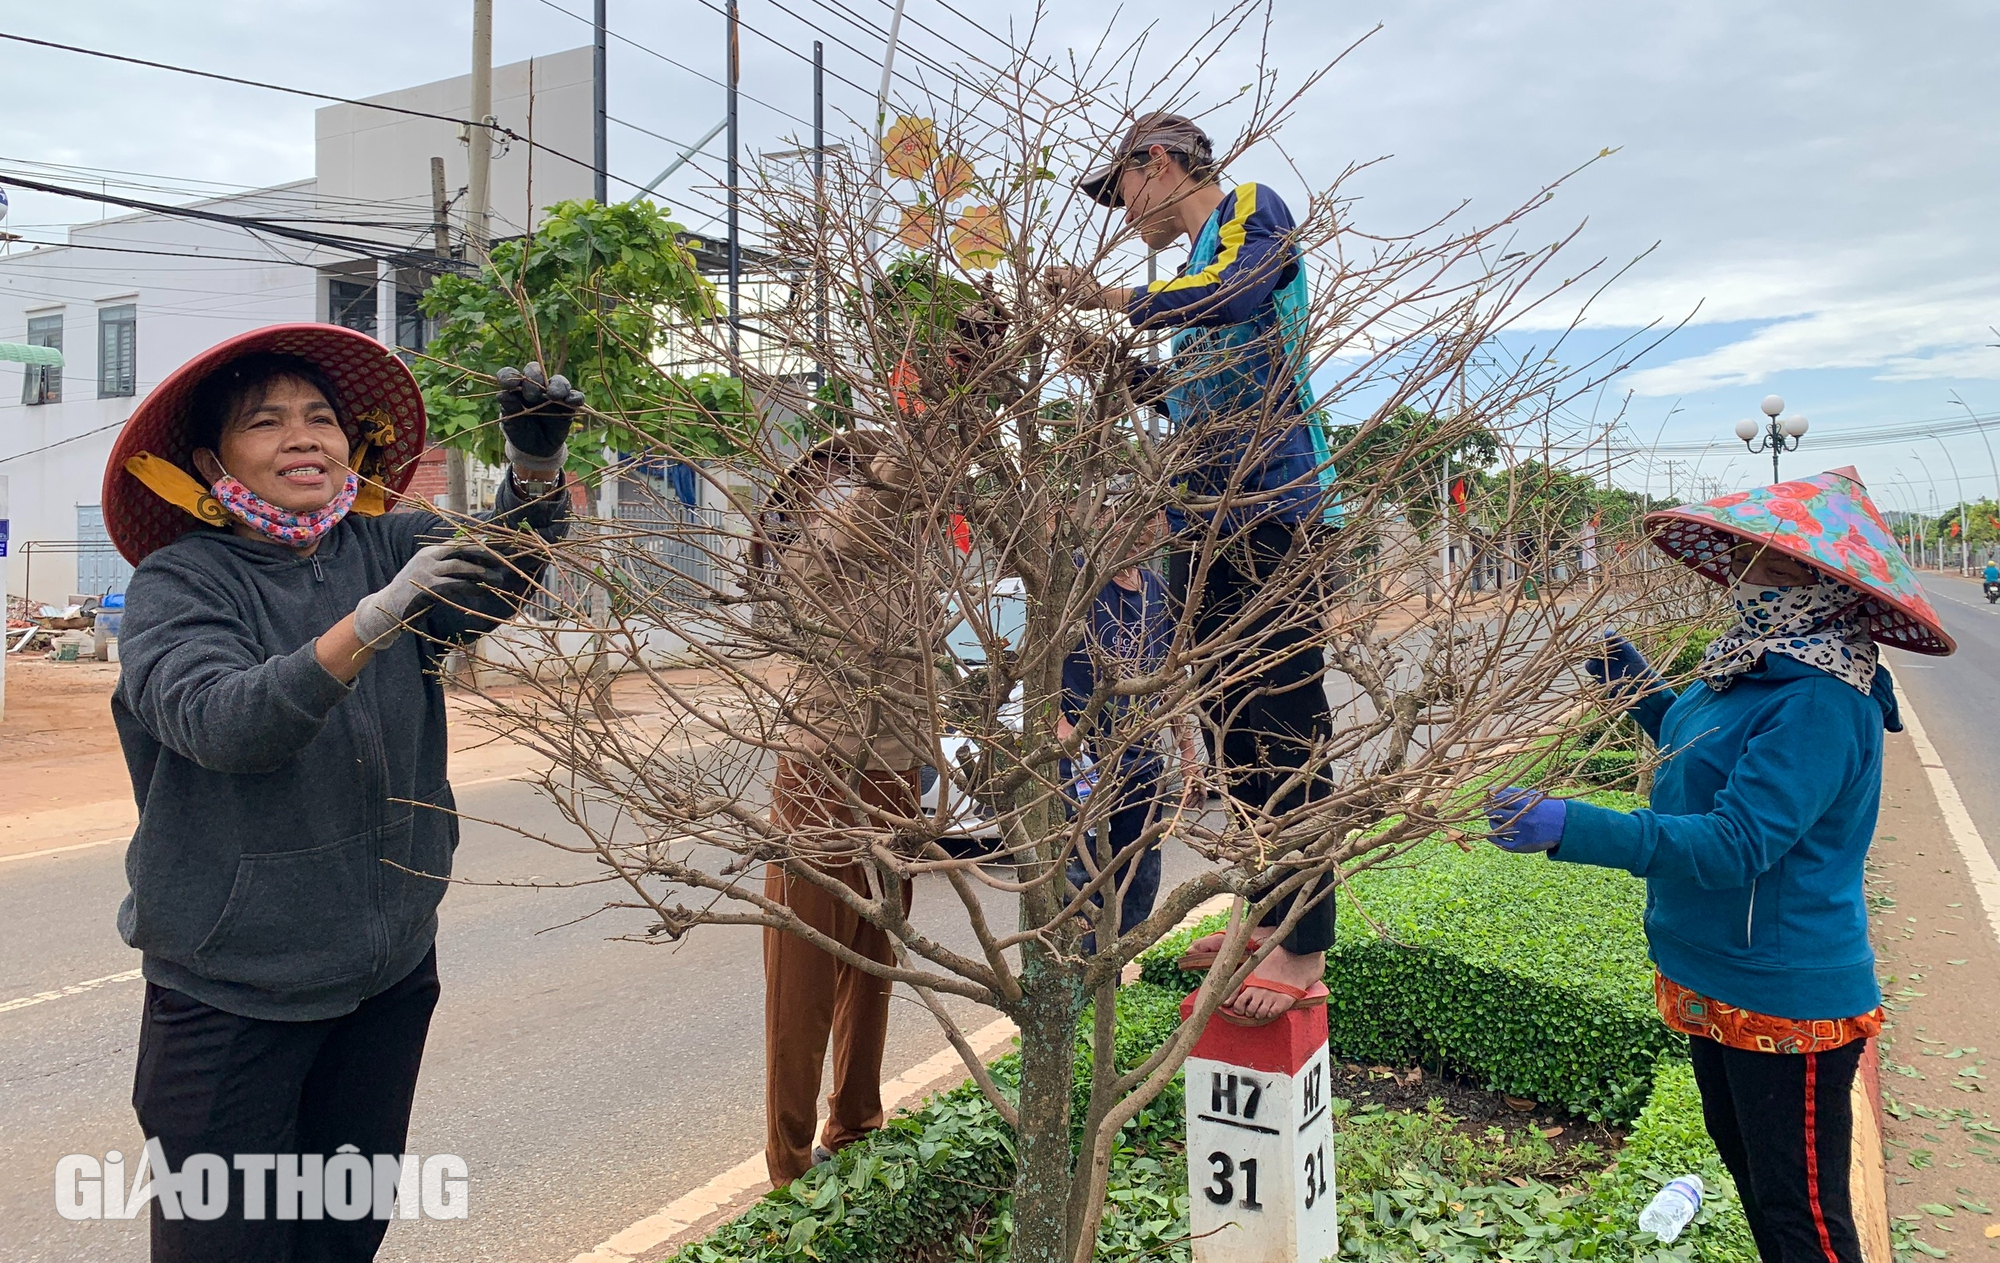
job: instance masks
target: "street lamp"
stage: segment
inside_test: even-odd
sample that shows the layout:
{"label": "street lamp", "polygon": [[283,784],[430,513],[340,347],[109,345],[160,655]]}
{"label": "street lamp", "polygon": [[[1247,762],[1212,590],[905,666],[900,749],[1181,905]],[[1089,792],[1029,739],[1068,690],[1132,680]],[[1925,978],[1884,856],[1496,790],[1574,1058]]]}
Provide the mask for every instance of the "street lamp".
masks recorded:
{"label": "street lamp", "polygon": [[1773,467],[1773,483],[1779,481],[1779,456],[1782,452],[1798,450],[1800,440],[1809,428],[1805,416],[1795,414],[1779,420],[1785,406],[1783,398],[1774,394],[1762,400],[1761,409],[1769,421],[1763,426],[1753,419],[1744,419],[1735,424],[1734,432],[1751,454],[1770,451]]}

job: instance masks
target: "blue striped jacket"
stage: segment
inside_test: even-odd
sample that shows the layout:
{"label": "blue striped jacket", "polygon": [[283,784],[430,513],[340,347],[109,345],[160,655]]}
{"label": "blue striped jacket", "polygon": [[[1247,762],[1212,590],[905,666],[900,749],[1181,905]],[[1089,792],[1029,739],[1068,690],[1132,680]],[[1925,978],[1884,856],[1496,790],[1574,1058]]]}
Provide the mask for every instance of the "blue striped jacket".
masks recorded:
{"label": "blue striped jacket", "polygon": [[[1289,523],[1339,520],[1324,421],[1316,407],[1309,380],[1309,351],[1305,345],[1307,289],[1303,256],[1293,240],[1296,224],[1279,195],[1262,185],[1244,182],[1228,193],[1197,235],[1181,273],[1136,290],[1125,312],[1135,327],[1176,327],[1163,397],[1172,424],[1195,437],[1195,462],[1182,487],[1195,498],[1222,496],[1237,481],[1223,526],[1236,531],[1269,519]],[[1169,510],[1177,531],[1185,524],[1186,514]]]}

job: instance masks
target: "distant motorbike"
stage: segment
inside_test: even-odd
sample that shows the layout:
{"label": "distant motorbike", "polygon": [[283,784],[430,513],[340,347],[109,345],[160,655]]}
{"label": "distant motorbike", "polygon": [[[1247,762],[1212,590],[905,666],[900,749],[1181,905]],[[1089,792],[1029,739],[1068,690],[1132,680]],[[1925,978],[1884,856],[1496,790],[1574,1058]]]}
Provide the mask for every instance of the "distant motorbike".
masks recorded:
{"label": "distant motorbike", "polygon": [[2000,581],[1985,581],[1983,585],[1983,591],[1986,598],[1990,603],[2000,602]]}

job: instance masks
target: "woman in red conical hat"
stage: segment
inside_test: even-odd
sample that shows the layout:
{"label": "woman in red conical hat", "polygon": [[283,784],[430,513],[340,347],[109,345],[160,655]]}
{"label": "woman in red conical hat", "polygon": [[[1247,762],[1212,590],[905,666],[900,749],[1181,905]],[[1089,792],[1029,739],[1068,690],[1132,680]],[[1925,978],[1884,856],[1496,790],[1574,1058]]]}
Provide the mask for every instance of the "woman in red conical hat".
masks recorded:
{"label": "woman in red conical hat", "polygon": [[1733,1179],[1764,1263],[1861,1263],[1861,1249],[1849,1197],[1850,1089],[1867,1039],[1881,1030],[1882,1018],[1862,869],[1877,824],[1885,731],[1900,730],[1893,685],[1877,642],[1944,655],[1954,647],[1851,469],[1654,514],[1647,523],[1662,550],[1728,588],[1736,619],[1708,648],[1694,682],[1675,693],[1626,639],[1609,632],[1603,654],[1584,665],[1658,743],[1661,759],[1648,808],[1627,814],[1516,788],[1497,792],[1488,803],[1493,841],[1504,849],[1631,871],[1648,882],[1645,921],[1660,1016],[1689,1039],[1707,1129]]}
{"label": "woman in red conical hat", "polygon": [[436,911],[456,843],[439,657],[509,616],[531,587],[527,559],[564,532],[563,442],[581,398],[561,379],[507,370],[499,399],[511,464],[481,544],[429,511],[384,513],[423,448],[425,417],[414,379],[392,352],[364,335],[328,324],[263,328],[208,351],[168,377],[134,412],[110,458],[103,499],[110,535],[137,568],[129,584],[113,713],[140,807],[117,924],[147,977],[133,1099],[142,1130],[175,1172],[197,1153],[229,1162],[229,1202],[220,1217],[170,1216],[153,1200],[154,1259],[369,1259],[380,1245],[390,1206],[352,1218],[287,1216],[266,1164],[237,1165],[233,1155],[274,1155],[281,1166],[294,1155],[401,1154],[429,1020],[437,999]]}

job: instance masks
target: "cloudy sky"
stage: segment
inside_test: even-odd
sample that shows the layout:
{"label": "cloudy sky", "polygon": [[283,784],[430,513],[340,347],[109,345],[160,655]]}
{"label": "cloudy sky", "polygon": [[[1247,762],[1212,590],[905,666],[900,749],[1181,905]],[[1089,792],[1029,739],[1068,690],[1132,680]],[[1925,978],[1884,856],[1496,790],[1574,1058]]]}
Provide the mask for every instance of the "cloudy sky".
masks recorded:
{"label": "cloudy sky", "polygon": [[[1728,429],[1773,390],[1828,436],[1960,416],[1954,393],[1979,413],[2000,415],[2000,292],[1992,247],[2000,136],[1994,92],[2000,6],[1966,2],[1757,6],[1702,0],[1635,6],[1565,1],[1277,0],[1269,61],[1282,83],[1297,81],[1379,26],[1311,95],[1282,139],[1288,156],[1253,151],[1233,170],[1298,199],[1354,161],[1387,158],[1357,183],[1360,219],[1379,228],[1411,227],[1470,199],[1472,214],[1496,213],[1607,147],[1618,151],[1567,184],[1535,226],[1546,240],[1582,222],[1577,261],[1644,259],[1594,307],[1581,349],[1603,346],[1650,322],[1689,323],[1612,387],[1607,410],[1629,389],[1628,425],[1640,439],[1717,444],[1689,461],[1725,484],[1755,480],[1766,459],[1745,456]],[[462,70],[469,52],[469,0],[168,0],[96,0],[0,10],[0,30],[351,96],[379,93]],[[255,187],[311,174],[313,102],[15,44],[0,44],[9,118],[0,163],[34,161]],[[610,0],[611,170],[643,183],[677,151],[659,136],[690,143],[721,117],[722,18],[705,0]],[[745,148],[782,148],[810,116],[810,41],[827,40],[831,116],[865,117],[876,78],[889,0],[742,0]],[[1788,472],[1854,462],[1892,505],[1956,496],[1936,479],[1965,478],[1967,495],[1994,493],[1996,478],[1978,434],[1857,447],[1809,439]],[[903,72],[941,84],[937,67],[1000,55],[994,33],[1031,20],[1032,8],[1009,0],[909,0]],[[496,62],[588,43],[587,0],[496,0]],[[1181,32],[1205,28],[1211,5],[1155,0],[1122,12],[1125,35],[1152,24],[1148,48],[1165,57]],[[1095,43],[1109,5],[1049,0],[1039,43],[1049,50]],[[96,211],[73,201],[15,192],[11,229],[43,240]],[[678,213],[698,225],[715,204],[693,169],[665,190]],[[1240,87],[1255,49],[1218,64],[1201,86],[1218,99]],[[1635,466],[1630,478],[1664,490],[1664,473]]]}

